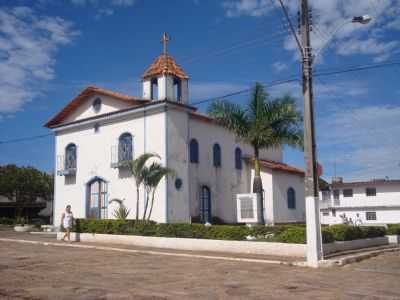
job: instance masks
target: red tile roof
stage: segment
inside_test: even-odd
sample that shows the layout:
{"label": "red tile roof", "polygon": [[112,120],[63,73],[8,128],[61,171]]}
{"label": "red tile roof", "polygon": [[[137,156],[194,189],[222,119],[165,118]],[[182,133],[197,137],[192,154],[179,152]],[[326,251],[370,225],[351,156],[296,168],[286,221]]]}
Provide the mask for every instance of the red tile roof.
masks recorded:
{"label": "red tile roof", "polygon": [[137,105],[141,105],[148,102],[148,100],[143,100],[106,89],[100,88],[93,86],[86,87],[82,92],[71,101],[58,113],[43,126],[49,128],[60,123],[75,109],[84,101],[89,97],[93,95],[98,94],[112,97],[117,100],[124,102],[133,106]]}
{"label": "red tile roof", "polygon": [[261,166],[269,169],[283,171],[291,173],[295,173],[300,175],[304,175],[304,171],[295,167],[290,166],[284,163],[267,160],[260,160]]}
{"label": "red tile roof", "polygon": [[167,55],[167,59],[165,59],[165,55],[161,54],[144,73],[142,76],[142,79],[147,79],[154,76],[157,76],[165,74],[173,75],[181,79],[189,79],[189,77],[181,67],[182,66],[178,65],[170,55]]}

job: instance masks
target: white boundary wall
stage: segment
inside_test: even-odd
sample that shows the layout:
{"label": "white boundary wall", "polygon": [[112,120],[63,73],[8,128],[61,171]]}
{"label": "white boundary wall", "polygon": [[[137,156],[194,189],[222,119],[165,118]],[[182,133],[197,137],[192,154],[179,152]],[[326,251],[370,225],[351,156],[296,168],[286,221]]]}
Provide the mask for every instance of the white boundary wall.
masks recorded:
{"label": "white boundary wall", "polygon": [[[306,253],[306,245],[302,244],[277,243],[271,242],[236,241],[199,239],[183,238],[153,237],[126,235],[97,234],[87,233],[71,233],[71,239],[74,241],[89,242],[110,243],[146,247],[180,250],[201,251],[206,251],[232,253],[252,254],[281,256],[298,257],[304,258]],[[57,233],[57,240],[62,239],[63,233]]]}
{"label": "white boundary wall", "polygon": [[381,237],[365,239],[360,239],[349,241],[337,241],[333,243],[324,244],[323,247],[323,252],[325,255],[341,251],[345,251],[365,248],[377,246],[380,246],[389,244],[389,239],[386,235],[385,237]]}

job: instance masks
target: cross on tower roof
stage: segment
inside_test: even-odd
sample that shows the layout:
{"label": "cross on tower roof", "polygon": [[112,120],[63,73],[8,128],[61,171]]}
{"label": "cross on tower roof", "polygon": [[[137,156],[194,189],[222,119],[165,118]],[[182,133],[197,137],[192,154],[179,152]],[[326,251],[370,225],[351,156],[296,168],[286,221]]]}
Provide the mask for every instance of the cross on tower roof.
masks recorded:
{"label": "cross on tower roof", "polygon": [[163,45],[163,54],[166,55],[167,55],[167,43],[168,43],[170,39],[166,32],[164,32],[162,38],[161,37],[161,42]]}

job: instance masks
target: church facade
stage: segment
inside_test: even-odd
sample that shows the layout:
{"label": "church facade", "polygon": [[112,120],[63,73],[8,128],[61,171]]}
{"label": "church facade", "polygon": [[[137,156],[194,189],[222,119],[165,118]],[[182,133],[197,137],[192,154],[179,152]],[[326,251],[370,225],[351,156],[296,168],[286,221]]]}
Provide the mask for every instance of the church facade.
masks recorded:
{"label": "church facade", "polygon": [[[129,218],[134,218],[136,206],[136,189],[134,180],[124,162],[135,158],[144,153],[157,153],[161,158],[161,163],[177,172],[174,177],[168,176],[161,181],[156,191],[152,220],[163,223],[217,222],[236,223],[236,194],[250,193],[253,171],[251,160],[252,148],[242,142],[231,132],[217,124],[213,119],[189,105],[189,77],[165,50],[142,75],[143,97],[134,97],[92,86],[86,88],[49,121],[45,125],[55,133],[55,165],[54,222],[57,226],[65,206],[70,204],[76,218],[96,218],[103,219],[114,218],[113,212],[119,204],[109,202],[114,198],[122,199],[130,211]],[[282,148],[262,150],[262,179],[264,188],[265,218],[267,224],[298,222],[305,222],[304,183],[303,171],[283,163]],[[143,213],[145,193],[142,189],[140,195],[139,216]]]}

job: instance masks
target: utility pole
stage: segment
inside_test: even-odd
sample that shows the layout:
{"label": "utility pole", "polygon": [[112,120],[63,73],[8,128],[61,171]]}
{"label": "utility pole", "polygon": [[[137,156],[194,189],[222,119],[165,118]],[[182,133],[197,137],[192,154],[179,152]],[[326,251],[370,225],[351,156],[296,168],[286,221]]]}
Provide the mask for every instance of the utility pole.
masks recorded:
{"label": "utility pole", "polygon": [[305,174],[305,189],[307,245],[307,262],[309,266],[318,267],[318,261],[322,259],[322,249],[321,236],[319,202],[319,196],[316,151],[314,124],[313,89],[312,80],[312,51],[310,41],[310,17],[308,4],[308,0],[300,0],[300,25],[302,52],[302,75],[303,85],[304,107],[304,151],[306,171]]}

